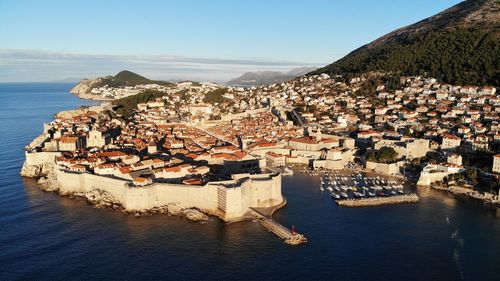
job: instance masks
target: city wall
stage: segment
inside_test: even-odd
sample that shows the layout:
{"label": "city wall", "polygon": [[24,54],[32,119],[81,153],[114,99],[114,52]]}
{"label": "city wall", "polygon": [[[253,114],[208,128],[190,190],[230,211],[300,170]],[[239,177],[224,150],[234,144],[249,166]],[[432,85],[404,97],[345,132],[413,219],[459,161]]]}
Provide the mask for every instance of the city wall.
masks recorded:
{"label": "city wall", "polygon": [[435,172],[431,173],[421,172],[417,185],[426,186],[430,186],[432,183],[437,182],[441,182],[444,178],[445,177],[449,175],[451,173],[445,172]]}
{"label": "city wall", "polygon": [[264,107],[266,108],[261,108],[250,110],[246,110],[245,112],[239,113],[229,114],[221,116],[221,121],[230,121],[235,119],[239,119],[247,117],[247,116],[263,112],[270,111],[270,108]]}
{"label": "city wall", "polygon": [[367,161],[366,164],[366,169],[372,170],[378,173],[386,175],[390,175],[397,174],[399,171],[399,167],[403,165],[404,164],[402,161],[400,162],[388,164],[383,163],[379,163]]}
{"label": "city wall", "polygon": [[77,173],[56,169],[57,180],[60,185],[60,193],[88,192],[95,189],[107,192],[128,211],[143,211],[175,202],[185,208],[197,208],[209,213],[219,215],[223,220],[230,221],[241,219],[250,211],[249,207],[272,207],[280,205],[284,200],[281,194],[281,174],[269,174],[255,175],[243,174],[235,176],[233,180],[209,183],[203,186],[198,186],[177,184],[157,183],[142,187],[129,186],[130,181],[86,173]]}
{"label": "city wall", "polygon": [[59,152],[41,152],[33,153],[25,152],[25,164],[28,165],[35,166],[44,165],[48,163],[54,163],[55,159],[56,156],[60,156],[62,154]]}

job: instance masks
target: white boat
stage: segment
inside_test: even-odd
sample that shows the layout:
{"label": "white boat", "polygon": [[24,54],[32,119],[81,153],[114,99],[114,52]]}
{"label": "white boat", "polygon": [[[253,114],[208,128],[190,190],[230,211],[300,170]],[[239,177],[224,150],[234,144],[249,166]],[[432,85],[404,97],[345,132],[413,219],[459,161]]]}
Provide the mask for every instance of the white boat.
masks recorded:
{"label": "white boat", "polygon": [[330,185],[329,187],[328,185],[327,190],[332,191],[333,191],[333,189]]}
{"label": "white boat", "polygon": [[341,198],[339,194],[333,193],[331,193],[331,197],[334,199],[340,199]]}
{"label": "white boat", "polygon": [[340,195],[342,198],[348,198],[348,197],[347,193],[343,192],[341,192]]}
{"label": "white boat", "polygon": [[323,186],[320,186],[320,191],[324,191],[325,190]]}

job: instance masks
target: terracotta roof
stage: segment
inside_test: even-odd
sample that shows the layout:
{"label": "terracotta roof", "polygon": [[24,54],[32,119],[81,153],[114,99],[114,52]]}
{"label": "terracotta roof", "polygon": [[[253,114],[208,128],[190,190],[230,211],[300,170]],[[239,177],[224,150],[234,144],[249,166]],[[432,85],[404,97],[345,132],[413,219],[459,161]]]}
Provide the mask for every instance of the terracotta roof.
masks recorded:
{"label": "terracotta roof", "polygon": [[99,157],[116,157],[125,156],[126,154],[120,151],[108,151],[104,152],[101,152],[96,155]]}
{"label": "terracotta roof", "polygon": [[173,167],[168,167],[164,169],[167,172],[180,172],[181,170],[181,168],[177,166]]}
{"label": "terracotta roof", "polygon": [[134,181],[142,183],[147,181],[149,179],[142,177],[137,177],[133,179],[135,180]]}
{"label": "terracotta roof", "polygon": [[62,137],[58,140],[61,142],[66,143],[73,143],[77,141],[78,139],[78,137]]}

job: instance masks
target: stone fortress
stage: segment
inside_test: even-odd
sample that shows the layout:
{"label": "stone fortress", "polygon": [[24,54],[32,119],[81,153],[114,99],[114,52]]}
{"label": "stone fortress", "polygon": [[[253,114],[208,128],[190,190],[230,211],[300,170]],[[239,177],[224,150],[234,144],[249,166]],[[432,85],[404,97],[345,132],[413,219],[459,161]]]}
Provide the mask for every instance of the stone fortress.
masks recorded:
{"label": "stone fortress", "polygon": [[184,209],[195,208],[205,213],[218,216],[225,221],[235,221],[253,217],[251,208],[269,208],[273,210],[285,205],[285,199],[281,193],[281,174],[277,173],[269,174],[234,174],[230,180],[211,182],[201,186],[180,184],[162,183],[155,183],[144,186],[133,186],[130,181],[122,179],[92,174],[87,172],[79,172],[69,171],[57,166],[54,162],[55,157],[59,155],[59,152],[26,152],[26,160],[21,171],[21,175],[29,177],[37,177],[48,175],[51,180],[49,190],[55,190],[62,194],[83,194],[97,190],[108,194],[128,212],[143,212],[171,204],[175,204]]}

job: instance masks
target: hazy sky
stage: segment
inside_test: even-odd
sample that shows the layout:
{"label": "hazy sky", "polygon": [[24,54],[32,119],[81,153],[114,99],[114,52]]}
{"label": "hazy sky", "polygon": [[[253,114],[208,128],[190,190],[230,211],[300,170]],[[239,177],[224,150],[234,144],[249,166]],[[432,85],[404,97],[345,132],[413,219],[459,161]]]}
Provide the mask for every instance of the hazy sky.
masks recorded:
{"label": "hazy sky", "polygon": [[392,30],[415,22],[460,2],[456,0],[426,0],[412,1],[390,0],[337,0],[278,1],[268,0],[227,1],[223,0],[189,1],[100,1],[0,0],[0,82],[39,81],[51,81],[71,78],[75,80],[111,74],[127,69],[153,79],[186,79],[220,81],[227,80],[247,71],[264,70],[287,70],[300,66],[320,66],[330,63],[357,48]]}

